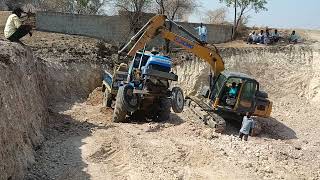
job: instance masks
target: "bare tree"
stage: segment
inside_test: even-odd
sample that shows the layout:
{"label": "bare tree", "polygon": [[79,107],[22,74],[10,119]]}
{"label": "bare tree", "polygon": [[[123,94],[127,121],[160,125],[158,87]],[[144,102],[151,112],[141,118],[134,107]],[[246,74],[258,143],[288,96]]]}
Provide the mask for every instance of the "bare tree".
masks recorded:
{"label": "bare tree", "polygon": [[8,8],[5,2],[6,1],[0,1],[0,11],[7,10]]}
{"label": "bare tree", "polygon": [[[173,20],[177,20],[178,21],[184,19],[185,17],[186,16],[190,14],[195,10],[198,5],[198,2],[195,0],[156,0],[157,8],[158,13],[166,15],[169,18]],[[166,48],[167,54],[170,50],[170,41],[167,41],[166,39]],[[172,28],[172,23],[169,23],[169,26],[168,28],[171,32]]]}
{"label": "bare tree", "polygon": [[124,16],[129,20],[130,32],[132,32],[136,33],[142,26],[142,22],[141,20],[143,16],[144,12],[148,11],[148,6],[149,8],[153,0],[113,0],[114,4],[114,6],[118,9],[119,13],[119,14]]}
{"label": "bare tree", "polygon": [[218,8],[220,9],[212,10],[207,11],[204,19],[205,22],[211,24],[221,24],[225,23],[225,21],[227,14],[227,8]]}
{"label": "bare tree", "polygon": [[74,10],[75,5],[73,0],[39,0],[38,4],[37,5],[38,9],[45,11],[63,12],[71,13],[75,13]]}
{"label": "bare tree", "polygon": [[17,7],[21,7],[26,4],[31,2],[31,0],[4,0],[4,4],[8,7],[9,10],[12,10]]}
{"label": "bare tree", "polygon": [[75,1],[75,9],[76,13],[81,14],[99,14],[100,12],[101,7],[105,5],[106,3],[110,1],[111,0],[79,0]]}
{"label": "bare tree", "polygon": [[190,14],[195,10],[198,5],[198,2],[195,0],[155,0],[158,7],[157,6],[158,13],[167,15],[168,17],[169,18],[173,20],[180,20],[184,18],[185,16]]}

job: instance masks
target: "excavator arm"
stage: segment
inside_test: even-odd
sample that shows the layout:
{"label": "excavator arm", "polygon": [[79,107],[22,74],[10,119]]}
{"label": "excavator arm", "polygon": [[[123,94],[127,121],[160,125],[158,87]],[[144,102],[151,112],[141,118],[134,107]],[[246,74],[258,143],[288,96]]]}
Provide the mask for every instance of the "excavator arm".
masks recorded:
{"label": "excavator arm", "polygon": [[[182,27],[178,25],[174,22],[170,20],[164,15],[157,15],[150,19],[147,23],[136,35],[132,37],[128,44],[122,48],[119,52],[124,51],[134,40],[138,39],[127,54],[129,56],[134,56],[137,51],[141,49],[149,42],[154,38],[159,35],[163,38],[170,41],[174,43],[185,50],[194,54],[209,64],[213,73],[215,77],[219,75],[224,69],[224,63],[216,48],[213,50],[209,48],[193,35]],[[192,37],[193,37],[196,42],[190,40],[186,38],[176,34],[168,30],[165,26],[166,20],[168,20],[177,25],[179,29],[183,31]]]}
{"label": "excavator arm", "polygon": [[[188,96],[188,105],[191,111],[211,127],[215,129],[216,132],[223,132],[226,127],[226,123],[224,119],[221,115],[228,118],[233,117],[237,119],[241,119],[240,113],[243,113],[238,106],[233,107],[219,106],[222,97],[219,93],[225,85],[226,81],[221,81],[220,84],[221,89],[217,91],[217,96],[209,101],[203,99],[208,97],[212,98],[211,94],[213,85],[213,81],[217,82],[216,79],[224,70],[224,63],[216,47],[211,49],[188,31],[179,25],[169,19],[164,15],[156,15],[134,36],[132,37],[130,41],[119,53],[123,52],[133,41],[135,43],[127,54],[129,56],[134,56],[139,49],[144,49],[145,45],[157,36],[159,36],[174,43],[185,50],[194,54],[210,65],[211,71],[215,74],[210,76],[210,83],[209,96],[204,97],[200,96]],[[262,117],[269,117],[271,112],[272,102],[269,101],[265,95],[260,97],[261,101],[259,107],[265,108],[265,110],[257,111],[257,107],[255,107],[255,115]],[[188,39],[170,31],[165,27],[166,21],[170,21],[172,23],[189,36],[193,38],[193,40]],[[252,99],[252,103],[256,104],[257,99]],[[240,96],[239,94],[237,102],[240,103]],[[243,101],[242,103],[247,103],[247,101]],[[238,79],[241,79],[240,75]],[[238,93],[240,94],[242,90]]]}

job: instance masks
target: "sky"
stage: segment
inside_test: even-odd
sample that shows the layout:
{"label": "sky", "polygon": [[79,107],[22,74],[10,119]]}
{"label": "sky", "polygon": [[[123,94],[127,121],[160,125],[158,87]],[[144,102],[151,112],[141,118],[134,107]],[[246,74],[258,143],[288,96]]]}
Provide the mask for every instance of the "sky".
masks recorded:
{"label": "sky", "polygon": [[[320,0],[267,0],[268,4],[266,6],[269,11],[261,12],[257,14],[253,11],[249,13],[250,17],[249,22],[249,26],[257,26],[262,27],[266,26],[276,28],[288,28],[295,29],[293,28],[308,29],[320,29]],[[194,22],[201,22],[201,16],[203,16],[207,10],[213,10],[217,9],[221,7],[225,7],[225,4],[219,2],[219,0],[199,0],[201,7],[196,11],[198,12],[193,13],[189,19],[189,21]],[[229,7],[227,20],[233,22],[234,9]]]}

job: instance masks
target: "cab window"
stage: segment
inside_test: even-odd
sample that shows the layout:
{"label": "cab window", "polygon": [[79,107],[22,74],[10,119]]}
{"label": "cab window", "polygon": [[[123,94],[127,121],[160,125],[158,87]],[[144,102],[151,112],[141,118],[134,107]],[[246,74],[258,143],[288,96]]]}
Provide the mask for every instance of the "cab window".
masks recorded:
{"label": "cab window", "polygon": [[242,100],[252,100],[254,97],[256,90],[257,87],[255,82],[249,82],[251,81],[247,82],[243,85],[243,86],[241,94],[242,94],[241,97]]}

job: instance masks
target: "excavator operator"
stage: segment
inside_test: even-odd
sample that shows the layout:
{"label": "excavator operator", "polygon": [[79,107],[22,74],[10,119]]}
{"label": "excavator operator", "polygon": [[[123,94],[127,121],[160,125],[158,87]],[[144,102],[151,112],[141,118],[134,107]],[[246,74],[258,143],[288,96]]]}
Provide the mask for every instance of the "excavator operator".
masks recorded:
{"label": "excavator operator", "polygon": [[233,82],[231,87],[229,91],[229,97],[236,98],[238,91],[238,90],[236,82]]}

